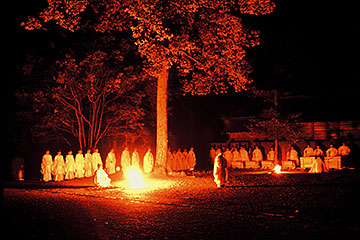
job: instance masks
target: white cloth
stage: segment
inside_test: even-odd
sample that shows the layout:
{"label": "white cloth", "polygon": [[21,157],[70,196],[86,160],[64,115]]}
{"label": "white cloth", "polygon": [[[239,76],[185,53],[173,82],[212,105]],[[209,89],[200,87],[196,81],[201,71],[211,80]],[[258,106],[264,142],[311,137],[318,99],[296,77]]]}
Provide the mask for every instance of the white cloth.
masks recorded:
{"label": "white cloth", "polygon": [[313,153],[315,156],[323,156],[324,154],[322,150],[320,149],[315,149]]}
{"label": "white cloth", "polygon": [[189,153],[188,154],[189,157],[188,158],[189,169],[192,170],[195,168],[196,162],[196,156],[193,150],[190,149]]}
{"label": "white cloth", "polygon": [[105,166],[108,174],[113,174],[115,173],[116,161],[115,153],[113,152],[109,152],[106,159]]}
{"label": "white cloth", "polygon": [[336,157],[334,156],[338,155],[338,150],[336,148],[330,147],[332,148],[329,148],[326,152],[327,157]]}
{"label": "white cloth", "polygon": [[255,161],[262,161],[263,159],[262,153],[260,149],[255,149],[253,152],[252,160]]}
{"label": "white cloth", "polygon": [[314,155],[314,149],[310,147],[308,147],[304,149],[304,153],[303,156],[306,157],[310,157]]}
{"label": "white cloth", "polygon": [[64,159],[62,155],[57,155],[54,157],[54,161],[52,169],[53,169],[54,179],[56,181],[60,181],[64,180],[65,170],[65,164]]}
{"label": "white cloth", "polygon": [[124,170],[130,167],[131,165],[131,160],[129,151],[126,149],[122,152],[121,161],[121,166],[123,170]]}
{"label": "white cloth", "polygon": [[85,163],[83,154],[82,153],[78,153],[77,155],[76,153],[75,160],[75,177],[78,178],[83,178],[84,176],[84,167]]}
{"label": "white cloth", "polygon": [[69,180],[74,179],[75,173],[75,165],[74,156],[72,155],[66,155],[65,160],[65,170],[66,176],[65,174],[65,179]]}
{"label": "white cloth", "polygon": [[85,177],[91,177],[93,174],[92,158],[92,154],[90,153],[86,153],[85,156],[84,163]]}
{"label": "white cloth", "polygon": [[52,167],[52,156],[49,154],[44,154],[42,158],[41,169],[40,173],[41,172],[43,176],[43,179],[45,182],[53,180],[52,179],[51,173]]}
{"label": "white cloth", "polygon": [[325,164],[320,157],[317,157],[314,161],[312,166],[309,172],[310,173],[317,173],[328,172],[328,170]]}
{"label": "white cloth", "polygon": [[135,150],[132,154],[132,160],[131,158],[132,163],[132,167],[134,167],[138,169],[140,168],[140,160],[139,153]]}
{"label": "white cloth", "polygon": [[102,162],[101,156],[99,152],[94,152],[92,155],[92,168],[95,173],[96,169],[98,169],[98,164],[100,164],[102,168],[103,163]]}
{"label": "white cloth", "polygon": [[270,161],[274,161],[275,159],[275,151],[274,150],[270,150],[267,155],[267,160]]}
{"label": "white cloth", "polygon": [[102,169],[97,169],[94,176],[94,182],[95,186],[100,187],[108,187],[110,185],[111,179],[109,178],[107,173]]}
{"label": "white cloth", "polygon": [[227,165],[229,168],[232,164],[233,156],[231,152],[228,150],[227,150],[223,153],[223,157],[226,159]]}
{"label": "white cloth", "polygon": [[342,156],[349,155],[350,151],[350,148],[347,146],[340,146],[338,150],[338,154]]}
{"label": "white cloth", "polygon": [[247,151],[244,149],[240,149],[239,153],[240,155],[240,159],[243,161],[249,161],[250,159],[249,160],[249,155]]}
{"label": "white cloth", "polygon": [[[149,173],[153,171],[154,163],[154,159],[153,155],[150,150],[148,150],[145,155],[143,161],[143,167],[144,173]],[[168,159],[168,170],[172,170],[171,162],[170,164],[169,162],[169,156]],[[167,154],[173,155],[170,152]]]}
{"label": "white cloth", "polygon": [[221,154],[218,154],[215,158],[214,162],[214,166],[213,171],[214,181],[218,187],[222,186],[226,181],[226,169],[227,163],[226,159],[221,157]]}

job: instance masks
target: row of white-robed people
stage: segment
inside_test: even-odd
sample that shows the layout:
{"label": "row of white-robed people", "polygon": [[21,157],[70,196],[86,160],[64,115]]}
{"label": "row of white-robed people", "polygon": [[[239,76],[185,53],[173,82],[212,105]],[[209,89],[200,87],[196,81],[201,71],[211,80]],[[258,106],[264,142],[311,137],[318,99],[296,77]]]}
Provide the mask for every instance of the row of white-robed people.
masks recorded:
{"label": "row of white-robed people", "polygon": [[[82,150],[78,151],[74,158],[73,152],[69,151],[64,160],[64,158],[60,150],[54,158],[54,162],[49,150],[46,151],[42,158],[41,169],[40,171],[43,176],[43,180],[46,182],[53,180],[57,181],[70,180],[75,178],[92,177],[96,174],[96,170],[103,169],[103,162],[98,148],[96,148],[92,154],[90,148],[84,155]],[[121,155],[121,162],[120,166],[116,166],[117,162],[114,149],[111,149],[106,158],[105,163],[105,170],[107,174],[113,174],[117,171],[124,170],[130,167],[135,167],[145,172],[143,173],[149,173],[153,171],[154,163],[154,158],[150,146],[148,149],[142,161],[140,161],[140,157],[137,148],[133,150],[131,157],[128,147],[125,147]],[[53,174],[54,178],[51,178]]]}
{"label": "row of white-robed people", "polygon": [[[226,160],[228,167],[237,168],[256,168],[263,167],[268,168],[266,167],[272,168],[274,164],[275,158],[275,153],[274,148],[270,148],[270,149],[266,156],[266,159],[264,158],[261,150],[256,145],[254,150],[249,149],[249,153],[245,148],[246,147],[241,146],[239,150],[236,148],[226,148],[226,150],[222,152],[220,148],[211,147],[210,152],[210,158],[212,159],[212,163],[214,163],[215,158],[220,152]],[[326,151],[326,157],[344,156],[348,156],[350,152],[350,148],[343,143],[337,150],[332,144]],[[317,145],[315,149],[308,145],[303,151],[303,157],[313,157],[324,156],[323,150]],[[289,161],[294,162],[296,166],[299,166],[299,155],[292,145],[286,155],[286,160]]]}
{"label": "row of white-robed people", "polygon": [[182,152],[180,148],[176,151],[171,152],[170,147],[168,150],[167,160],[166,167],[168,172],[187,171],[191,170],[190,171],[194,170],[196,163],[196,155],[192,146],[188,151],[185,148]]}

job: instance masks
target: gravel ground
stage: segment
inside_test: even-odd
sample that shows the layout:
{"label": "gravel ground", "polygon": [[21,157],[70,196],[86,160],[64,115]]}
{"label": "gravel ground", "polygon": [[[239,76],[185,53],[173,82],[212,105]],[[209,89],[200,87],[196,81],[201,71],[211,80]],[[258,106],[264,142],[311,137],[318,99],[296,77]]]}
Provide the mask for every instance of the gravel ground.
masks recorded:
{"label": "gravel ground", "polygon": [[337,172],[326,174],[282,174],[278,175],[257,173],[252,175],[237,171],[230,173],[229,183],[225,188],[217,189],[210,175],[180,177],[172,176],[166,178],[146,179],[146,187],[141,189],[130,189],[120,175],[112,175],[112,187],[105,189],[98,189],[92,186],[92,179],[85,179],[68,181],[44,183],[37,181],[11,182],[5,183],[3,202],[6,222],[6,230],[14,234],[32,239],[208,239],[340,239],[360,239],[360,174],[356,172]]}

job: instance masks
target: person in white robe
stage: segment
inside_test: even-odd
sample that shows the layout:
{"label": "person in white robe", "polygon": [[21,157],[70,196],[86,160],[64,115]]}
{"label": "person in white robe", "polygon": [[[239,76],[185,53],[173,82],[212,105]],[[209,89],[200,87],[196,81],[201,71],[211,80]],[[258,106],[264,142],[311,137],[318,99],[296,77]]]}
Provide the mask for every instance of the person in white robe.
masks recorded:
{"label": "person in white robe", "polygon": [[52,162],[52,157],[49,150],[47,150],[43,156],[42,159],[41,167],[41,171],[40,171],[43,176],[43,181],[47,182],[52,180],[52,178],[51,174],[53,161]]}
{"label": "person in white robe", "polygon": [[189,160],[189,155],[186,149],[184,149],[182,153],[183,155],[183,170],[188,170],[190,169]]}
{"label": "person in white robe", "polygon": [[241,160],[240,154],[238,150],[237,149],[236,147],[232,153],[232,168],[243,168],[243,162]]}
{"label": "person in white robe", "polygon": [[72,151],[69,151],[65,158],[65,179],[67,180],[71,180],[75,178],[75,163],[73,153]]}
{"label": "person in white robe", "polygon": [[[143,169],[145,174],[151,173],[153,171],[154,165],[154,157],[151,151],[151,148],[149,147],[145,155],[144,154],[143,163]],[[169,154],[172,155],[169,148],[168,155],[168,166],[169,166],[167,171],[172,170],[171,163],[171,161],[169,164]]]}
{"label": "person in white robe", "polygon": [[342,143],[342,147],[341,145],[338,149],[338,154],[342,156],[348,156],[350,152],[350,148],[348,146],[347,147],[345,143]]}
{"label": "person in white robe", "polygon": [[240,160],[243,161],[249,161],[250,159],[249,160],[249,155],[245,148],[243,147],[241,147],[239,152],[240,156]]}
{"label": "person in white robe", "polygon": [[116,158],[114,149],[111,149],[107,156],[105,164],[106,170],[108,174],[114,174],[115,172],[116,162]]}
{"label": "person in white robe", "polygon": [[310,170],[309,169],[309,173],[317,173],[328,172],[328,170],[325,164],[321,158],[321,157],[317,156],[319,157],[316,157],[314,161]]}
{"label": "person in white robe", "polygon": [[230,150],[228,149],[230,148],[226,148],[225,152],[223,153],[223,157],[226,159],[227,163],[227,168],[231,167],[232,165],[233,156]]}
{"label": "person in white robe", "polygon": [[293,148],[295,147],[291,147],[287,154],[287,160],[290,161],[294,162],[296,166],[299,166],[299,161],[298,152]]}
{"label": "person in white robe", "polygon": [[267,154],[267,160],[270,161],[275,161],[275,152],[273,148],[271,147],[268,153]]}
{"label": "person in white robe", "polygon": [[252,154],[252,160],[255,161],[261,161],[263,160],[263,156],[261,151],[258,147],[257,145],[255,148],[255,149]]}
{"label": "person in white robe", "polygon": [[98,164],[97,170],[95,171],[94,178],[94,185],[97,187],[105,188],[110,186],[111,180],[108,176],[108,175],[102,168],[102,164]]}
{"label": "person in white robe", "polygon": [[306,145],[308,146],[304,149],[303,154],[304,157],[309,157],[314,156],[314,150],[310,145]]}
{"label": "person in white robe", "polygon": [[322,156],[325,154],[323,152],[318,145],[317,146],[313,153],[315,155],[313,156],[319,157],[317,156]]}
{"label": "person in white robe", "polygon": [[92,156],[92,166],[93,174],[95,174],[96,169],[97,171],[98,165],[98,164],[102,164],[101,165],[102,168],[103,164],[100,153],[99,154],[99,150],[100,149],[96,148],[93,153]]}
{"label": "person in white robe", "polygon": [[85,166],[84,156],[82,150],[80,149],[76,155],[75,158],[75,178],[83,178],[84,176],[84,164]]}
{"label": "person in white robe", "polygon": [[62,154],[61,156],[61,152],[60,150],[54,158],[53,167],[54,180],[57,181],[62,181],[64,180],[65,170],[65,164],[64,159]]}
{"label": "person in white robe", "polygon": [[139,154],[136,148],[135,148],[132,154],[131,162],[131,166],[136,168],[139,169],[140,169],[140,159]]}
{"label": "person in white robe", "polygon": [[123,172],[124,172],[129,168],[131,167],[131,161],[130,154],[128,148],[129,147],[125,147],[125,148],[122,153],[121,158],[121,167]]}
{"label": "person in white robe", "polygon": [[338,155],[338,151],[337,149],[332,146],[334,145],[330,145],[329,149],[327,149],[326,154],[327,157],[334,157]]}
{"label": "person in white robe", "polygon": [[183,153],[182,153],[180,148],[179,148],[175,156],[175,160],[177,168],[178,171],[185,170],[185,166],[184,161],[185,161]]}
{"label": "person in white robe", "polygon": [[226,182],[227,161],[220,152],[215,158],[213,171],[214,181],[216,184],[218,188],[224,187],[224,186]]}
{"label": "person in white robe", "polygon": [[209,154],[211,163],[213,166],[216,155],[216,149],[215,151],[214,147],[211,147]]}
{"label": "person in white robe", "polygon": [[85,155],[84,162],[85,177],[92,177],[93,175],[93,169],[92,156],[91,151],[92,150],[88,149]]}
{"label": "person in white robe", "polygon": [[194,170],[195,169],[196,161],[196,157],[193,147],[191,147],[188,153],[188,160],[189,168],[190,170]]}

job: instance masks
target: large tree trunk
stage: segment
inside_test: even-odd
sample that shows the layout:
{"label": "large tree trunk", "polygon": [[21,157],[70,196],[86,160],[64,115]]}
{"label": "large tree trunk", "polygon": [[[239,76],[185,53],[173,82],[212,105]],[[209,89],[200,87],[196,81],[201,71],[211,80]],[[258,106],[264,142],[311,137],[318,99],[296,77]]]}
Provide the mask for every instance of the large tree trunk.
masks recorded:
{"label": "large tree trunk", "polygon": [[157,126],[156,149],[156,153],[155,166],[154,173],[166,174],[166,169],[167,155],[168,145],[167,112],[167,88],[169,72],[166,66],[164,66],[157,80]]}

